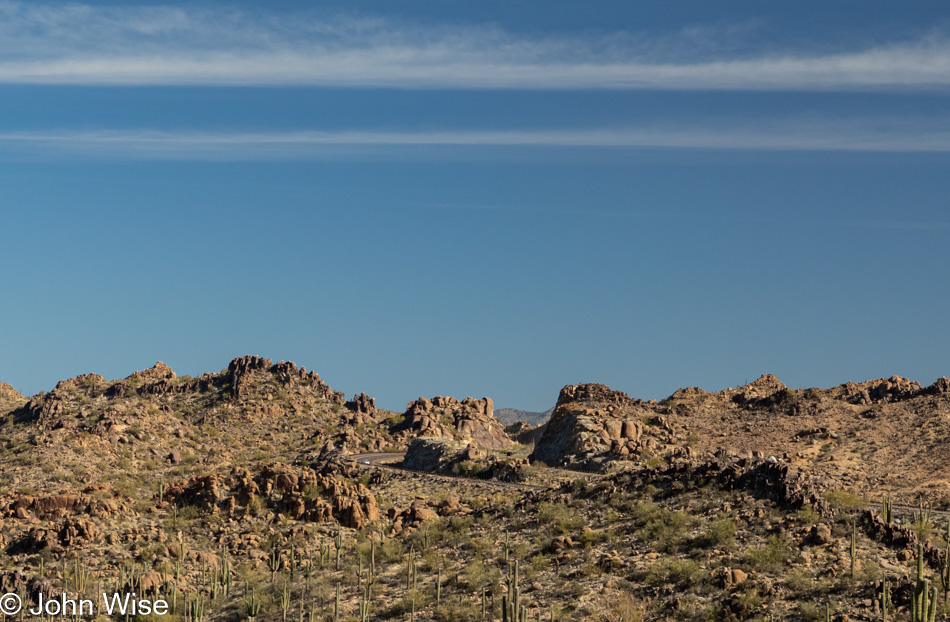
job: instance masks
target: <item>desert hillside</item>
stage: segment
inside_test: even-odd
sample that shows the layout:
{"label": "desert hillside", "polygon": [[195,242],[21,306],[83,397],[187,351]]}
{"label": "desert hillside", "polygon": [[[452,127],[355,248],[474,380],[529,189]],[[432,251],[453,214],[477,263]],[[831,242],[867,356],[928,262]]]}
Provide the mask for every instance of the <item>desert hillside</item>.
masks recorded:
{"label": "desert hillside", "polygon": [[899,377],[795,391],[768,374],[747,385],[714,393],[682,388],[663,401],[643,401],[598,384],[564,386],[549,420],[539,427],[524,423],[502,426],[490,398],[419,397],[402,412],[382,411],[365,392],[347,399],[313,373],[292,363],[246,355],[197,378],[179,376],[163,363],[112,382],[95,373],[61,381],[51,391],[28,398],[0,383],[0,547],[0,584],[28,602],[62,594],[80,599],[105,590],[132,590],[169,601],[167,620],[612,620],[880,620],[946,616],[950,577],[947,511],[950,507],[950,382],[945,377],[928,387]]}

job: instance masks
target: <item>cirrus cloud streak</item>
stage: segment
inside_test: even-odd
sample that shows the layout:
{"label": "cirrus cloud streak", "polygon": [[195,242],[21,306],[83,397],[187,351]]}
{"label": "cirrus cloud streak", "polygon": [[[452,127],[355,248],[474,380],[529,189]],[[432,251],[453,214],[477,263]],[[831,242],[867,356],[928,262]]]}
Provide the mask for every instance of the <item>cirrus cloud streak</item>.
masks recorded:
{"label": "cirrus cloud streak", "polygon": [[397,157],[455,149],[470,153],[474,150],[507,150],[526,149],[557,150],[663,149],[789,151],[904,152],[940,153],[950,152],[950,128],[949,124],[883,127],[877,123],[851,123],[788,121],[757,126],[709,128],[668,127],[505,131],[482,130],[460,131],[360,131],[212,132],[125,130],[35,132],[0,132],[0,153],[17,154],[111,157],[205,161],[251,161],[294,160],[344,156]]}
{"label": "cirrus cloud streak", "polygon": [[0,1],[0,83],[17,84],[373,87],[411,89],[456,89],[773,90],[861,90],[942,89],[950,86],[950,39],[932,34],[910,41],[871,44],[859,49],[810,51],[774,49],[735,55],[724,40],[717,46],[715,33],[703,32],[701,42],[694,31],[685,31],[678,37],[652,37],[633,32],[583,37],[529,37],[486,26],[449,26],[398,23],[383,19],[320,17],[311,13],[285,14],[170,7],[105,7],[76,4],[41,6]]}

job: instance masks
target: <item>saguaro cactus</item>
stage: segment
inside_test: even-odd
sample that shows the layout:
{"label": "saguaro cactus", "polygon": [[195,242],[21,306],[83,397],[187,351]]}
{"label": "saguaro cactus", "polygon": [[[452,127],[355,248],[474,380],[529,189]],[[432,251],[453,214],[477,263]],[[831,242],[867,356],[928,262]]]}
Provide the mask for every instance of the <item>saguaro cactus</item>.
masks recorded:
{"label": "saguaro cactus", "polygon": [[931,587],[929,580],[923,576],[923,547],[922,543],[918,543],[917,574],[917,581],[913,593],[911,604],[911,618],[912,622],[934,622],[937,608],[937,591],[936,586]]}
{"label": "saguaro cactus", "polygon": [[507,578],[506,582],[508,593],[502,597],[503,622],[527,622],[526,614],[527,608],[522,605],[520,597],[519,576],[519,562],[515,560]]}
{"label": "saguaro cactus", "polygon": [[334,543],[336,550],[336,570],[340,570],[340,565],[341,553],[343,546],[342,532],[338,532],[334,539]]}

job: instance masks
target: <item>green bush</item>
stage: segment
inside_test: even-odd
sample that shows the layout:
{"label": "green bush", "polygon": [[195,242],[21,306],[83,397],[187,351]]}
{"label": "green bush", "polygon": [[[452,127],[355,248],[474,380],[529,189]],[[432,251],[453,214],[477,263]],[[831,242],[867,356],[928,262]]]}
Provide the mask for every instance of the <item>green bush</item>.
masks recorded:
{"label": "green bush", "polygon": [[652,544],[659,550],[665,552],[674,552],[680,548],[692,523],[692,519],[686,512],[680,511],[673,512],[650,501],[643,501],[636,504],[633,510],[632,514],[636,527],[635,536],[639,539]]}
{"label": "green bush", "polygon": [[787,558],[790,553],[789,545],[786,538],[778,535],[770,535],[762,546],[752,548],[746,551],[743,560],[751,569],[769,571],[779,571],[785,564]]}
{"label": "green bush", "polygon": [[660,559],[650,566],[642,576],[642,580],[648,584],[656,587],[698,582],[702,577],[702,572],[694,560],[666,557]]}
{"label": "green bush", "polygon": [[585,521],[583,516],[575,509],[562,504],[542,502],[538,506],[538,512],[537,514],[538,522],[542,529],[561,535],[566,535],[575,531],[584,525]]}
{"label": "green bush", "polygon": [[735,534],[736,536],[736,528],[734,519],[730,516],[726,515],[720,515],[719,517],[708,523],[702,534],[696,540],[695,544],[701,548],[714,548],[718,549],[731,550],[736,547]]}

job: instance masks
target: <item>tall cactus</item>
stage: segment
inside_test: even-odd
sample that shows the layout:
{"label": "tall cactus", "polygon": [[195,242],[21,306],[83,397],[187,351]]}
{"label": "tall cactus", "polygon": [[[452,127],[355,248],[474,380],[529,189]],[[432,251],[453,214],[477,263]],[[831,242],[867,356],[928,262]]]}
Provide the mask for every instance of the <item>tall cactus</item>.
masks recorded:
{"label": "tall cactus", "polygon": [[526,622],[526,608],[522,605],[520,597],[519,576],[519,564],[518,560],[514,560],[513,567],[509,570],[509,574],[506,579],[507,595],[502,597],[503,622]]}
{"label": "tall cactus", "polygon": [[341,590],[341,586],[339,582],[338,582],[336,587],[336,591],[334,607],[334,611],[333,618],[334,622],[338,622],[339,618],[340,610]]}
{"label": "tall cactus", "polygon": [[858,558],[858,534],[857,527],[854,521],[851,521],[851,578],[854,579],[854,566]]}
{"label": "tall cactus", "polygon": [[407,563],[407,590],[414,588],[416,581],[415,549],[411,545]]}
{"label": "tall cactus", "polygon": [[918,542],[917,575],[917,580],[913,592],[911,604],[911,622],[934,622],[937,610],[937,590],[936,586],[931,587],[930,582],[927,578],[923,577],[923,544]]}
{"label": "tall cactus", "polygon": [[879,599],[882,616],[882,622],[887,622],[887,612],[891,609],[891,605],[886,572],[883,577],[881,592]]}
{"label": "tall cactus", "polygon": [[334,543],[336,550],[336,570],[340,570],[340,565],[341,553],[343,546],[342,532],[338,532],[334,539]]}
{"label": "tall cactus", "polygon": [[370,576],[375,578],[376,574],[376,561],[375,563],[376,555],[376,542],[375,538],[371,538],[370,564]]}
{"label": "tall cactus", "polygon": [[950,521],[948,521],[945,537],[946,546],[940,569],[940,581],[944,594],[944,599],[946,601],[950,592]]}
{"label": "tall cactus", "polygon": [[261,602],[256,597],[254,590],[251,588],[249,595],[244,598],[244,607],[245,613],[249,622],[255,622],[261,608]]}
{"label": "tall cactus", "polygon": [[271,572],[271,582],[274,583],[276,579],[276,575],[280,568],[281,560],[281,550],[275,546],[271,553],[268,561],[268,565]]}
{"label": "tall cactus", "polygon": [[291,602],[291,591],[289,583],[284,583],[280,598],[280,605],[282,617],[282,622],[286,622]]}

